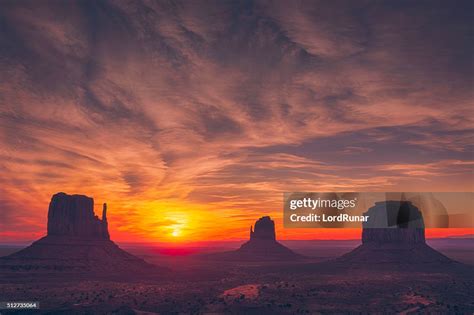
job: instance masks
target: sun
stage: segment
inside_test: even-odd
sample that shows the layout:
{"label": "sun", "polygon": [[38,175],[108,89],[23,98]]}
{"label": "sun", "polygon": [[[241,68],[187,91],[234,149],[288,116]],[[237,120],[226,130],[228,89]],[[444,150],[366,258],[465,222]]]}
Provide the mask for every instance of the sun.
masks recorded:
{"label": "sun", "polygon": [[173,237],[178,237],[180,234],[180,230],[178,229],[174,229],[171,234]]}

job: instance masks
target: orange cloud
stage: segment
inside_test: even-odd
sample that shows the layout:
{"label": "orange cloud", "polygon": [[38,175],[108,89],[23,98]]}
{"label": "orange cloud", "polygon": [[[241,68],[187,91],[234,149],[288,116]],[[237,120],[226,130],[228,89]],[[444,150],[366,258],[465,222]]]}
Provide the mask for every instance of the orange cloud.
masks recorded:
{"label": "orange cloud", "polygon": [[[177,8],[161,3],[134,3],[83,4],[1,3],[0,16],[5,26],[1,37],[0,76],[0,231],[6,240],[33,239],[44,232],[49,196],[59,191],[93,196],[98,204],[107,201],[110,205],[110,225],[113,238],[125,240],[181,241],[244,238],[249,225],[258,217],[267,213],[279,219],[283,191],[472,191],[472,75],[467,50],[471,20],[450,6],[432,5],[427,15],[423,5],[406,11],[381,4],[362,5],[354,2],[342,8],[337,3],[257,1],[247,9],[230,3],[184,3]],[[278,230],[284,238],[312,237],[312,232]],[[324,231],[324,237],[352,237],[356,234]]]}

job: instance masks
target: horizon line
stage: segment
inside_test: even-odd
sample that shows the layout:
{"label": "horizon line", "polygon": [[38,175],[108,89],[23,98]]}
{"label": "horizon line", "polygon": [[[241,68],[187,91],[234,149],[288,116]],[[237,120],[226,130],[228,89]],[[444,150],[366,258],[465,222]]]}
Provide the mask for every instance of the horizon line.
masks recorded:
{"label": "horizon line", "polygon": [[[248,239],[233,239],[229,240],[218,240],[200,241],[178,242],[147,241],[139,242],[141,241],[112,241],[118,244],[123,245],[174,245],[178,246],[180,245],[201,244],[224,243],[235,243],[248,241]],[[277,241],[282,242],[310,242],[315,241],[330,242],[361,241],[361,238],[337,239],[321,239],[315,238],[313,239],[277,239]],[[427,240],[444,239],[474,239],[474,234],[465,234],[461,235],[453,235],[441,237],[426,237]],[[27,246],[38,240],[24,240],[26,241],[0,242],[0,246],[18,246],[23,245]]]}

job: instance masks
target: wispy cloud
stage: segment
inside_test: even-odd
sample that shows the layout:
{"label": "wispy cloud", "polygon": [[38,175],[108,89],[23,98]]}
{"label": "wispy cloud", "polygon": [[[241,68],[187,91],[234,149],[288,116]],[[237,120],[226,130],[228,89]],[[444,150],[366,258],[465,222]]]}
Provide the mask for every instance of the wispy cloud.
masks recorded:
{"label": "wispy cloud", "polygon": [[[169,228],[181,220],[189,238],[239,237],[245,234],[248,221],[266,212],[279,217],[281,192],[299,190],[472,190],[473,115],[472,92],[472,1],[443,2],[413,2],[243,1],[126,2],[118,1],[75,2],[23,1],[0,4],[0,163],[2,195],[0,231],[15,238],[23,231],[25,239],[44,230],[45,212],[50,195],[59,191],[92,195],[98,203],[109,201],[112,233],[116,238],[169,238]],[[226,231],[215,232],[226,224]]]}

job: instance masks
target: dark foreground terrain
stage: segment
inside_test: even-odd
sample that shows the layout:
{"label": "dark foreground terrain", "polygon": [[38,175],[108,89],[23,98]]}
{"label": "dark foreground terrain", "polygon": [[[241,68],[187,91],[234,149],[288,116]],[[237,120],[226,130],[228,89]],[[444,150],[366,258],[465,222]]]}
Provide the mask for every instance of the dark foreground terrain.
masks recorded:
{"label": "dark foreground terrain", "polygon": [[[153,263],[160,262],[173,271],[163,274],[162,279],[134,279],[133,275],[115,279],[68,279],[67,274],[62,277],[46,277],[30,281],[22,275],[15,279],[2,277],[0,285],[1,301],[40,301],[40,311],[26,311],[22,313],[65,314],[222,314],[300,314],[361,312],[404,313],[474,313],[474,269],[470,264],[473,254],[472,239],[438,243],[438,249],[447,255],[453,256],[464,264],[405,266],[359,266],[343,265],[324,259],[330,259],[353,248],[355,244],[350,242],[333,244],[332,251],[325,250],[327,243],[293,246],[299,253],[316,257],[292,263],[225,262],[202,259],[198,255],[176,256],[161,256],[154,248],[140,247],[127,249]],[[14,249],[3,248],[4,253]],[[7,314],[6,310],[0,310],[1,314]]]}

